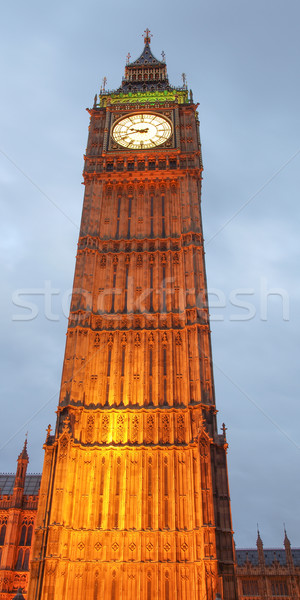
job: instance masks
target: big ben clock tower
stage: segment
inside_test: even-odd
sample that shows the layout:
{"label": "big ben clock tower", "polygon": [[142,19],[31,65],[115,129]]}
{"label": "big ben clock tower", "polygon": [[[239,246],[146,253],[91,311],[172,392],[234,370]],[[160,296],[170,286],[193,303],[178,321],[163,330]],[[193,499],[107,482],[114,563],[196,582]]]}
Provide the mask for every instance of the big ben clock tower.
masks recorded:
{"label": "big ben clock tower", "polygon": [[90,111],[90,124],[84,171],[85,190],[56,428],[54,432],[48,431],[27,600],[214,600],[219,595],[224,600],[236,600],[234,554],[226,457],[225,426],[220,434],[217,430],[200,206],[202,167],[197,108],[186,88],[175,88],[169,85],[165,61],[154,58],[150,46],[150,32],[146,29],[142,54],[136,61],[127,63],[121,87],[113,92],[102,90]]}

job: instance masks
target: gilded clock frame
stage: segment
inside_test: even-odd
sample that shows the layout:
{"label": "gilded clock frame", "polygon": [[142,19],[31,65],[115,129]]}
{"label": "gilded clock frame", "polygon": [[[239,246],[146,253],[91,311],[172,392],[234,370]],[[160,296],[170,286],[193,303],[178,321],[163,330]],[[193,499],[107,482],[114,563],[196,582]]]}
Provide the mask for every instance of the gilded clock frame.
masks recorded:
{"label": "gilded clock frame", "polygon": [[[107,123],[108,129],[107,151],[112,152],[123,152],[127,153],[132,152],[136,153],[139,152],[143,153],[148,152],[156,152],[161,150],[172,149],[176,148],[175,141],[175,117],[174,110],[161,110],[158,108],[151,106],[143,106],[142,108],[139,106],[134,107],[130,105],[127,110],[109,112],[109,122]],[[114,140],[112,133],[113,129],[117,122],[128,116],[142,113],[147,114],[152,114],[163,118],[167,120],[171,127],[171,135],[166,141],[156,146],[148,148],[129,148],[122,146]]]}

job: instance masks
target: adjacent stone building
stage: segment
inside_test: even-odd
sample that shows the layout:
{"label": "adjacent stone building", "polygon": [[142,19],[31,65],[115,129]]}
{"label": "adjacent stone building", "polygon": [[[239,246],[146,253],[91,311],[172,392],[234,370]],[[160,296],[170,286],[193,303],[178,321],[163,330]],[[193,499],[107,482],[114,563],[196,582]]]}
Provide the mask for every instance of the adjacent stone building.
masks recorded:
{"label": "adjacent stone building", "polygon": [[284,549],[264,549],[262,540],[259,533],[257,539],[257,549],[236,549],[236,555],[237,565],[238,587],[239,596],[240,600],[295,600],[300,598],[300,549],[292,549],[290,542],[285,531],[284,544]]}
{"label": "adjacent stone building", "polygon": [[12,599],[20,587],[26,594],[28,583],[28,574],[33,536],[34,526],[36,516],[41,476],[38,474],[26,475],[28,463],[27,442],[26,440],[24,446],[18,458],[16,474],[0,474],[0,596],[0,600]]}

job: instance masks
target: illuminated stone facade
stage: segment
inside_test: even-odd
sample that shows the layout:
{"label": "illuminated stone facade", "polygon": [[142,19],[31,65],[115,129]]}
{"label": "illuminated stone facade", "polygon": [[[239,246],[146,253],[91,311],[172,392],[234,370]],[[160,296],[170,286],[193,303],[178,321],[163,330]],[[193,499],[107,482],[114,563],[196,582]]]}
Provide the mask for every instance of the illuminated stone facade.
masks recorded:
{"label": "illuminated stone facade", "polygon": [[[19,490],[19,504],[22,508],[15,519],[11,518],[16,496],[15,475],[0,474],[0,484],[1,490],[0,505],[1,509],[0,516],[0,552],[2,559],[0,577],[0,600],[21,600],[27,598],[28,572],[28,559],[31,549],[31,537],[32,527],[36,514],[41,475],[30,474],[23,478]],[[284,548],[263,549],[262,541],[259,534],[257,540],[257,548],[236,549],[238,596],[239,600],[300,600],[300,549],[293,549],[285,533]],[[11,527],[6,527],[9,521]],[[7,550],[9,546],[9,561]]]}
{"label": "illuminated stone facade", "polygon": [[[225,426],[220,434],[217,429],[200,205],[202,166],[197,107],[186,88],[172,88],[168,82],[166,64],[152,55],[148,30],[143,53],[135,62],[127,64],[121,88],[112,93],[102,90],[90,111],[90,124],[84,171],[85,190],[56,429],[54,433],[48,430],[27,599],[126,600],[215,600],[217,593],[225,600],[236,600],[237,594],[226,457]],[[132,117],[132,127],[118,131],[119,144],[114,137],[114,125],[123,117]],[[156,138],[150,138],[151,118],[143,128],[143,114],[157,116]],[[163,123],[168,123],[170,134],[162,135]]]}

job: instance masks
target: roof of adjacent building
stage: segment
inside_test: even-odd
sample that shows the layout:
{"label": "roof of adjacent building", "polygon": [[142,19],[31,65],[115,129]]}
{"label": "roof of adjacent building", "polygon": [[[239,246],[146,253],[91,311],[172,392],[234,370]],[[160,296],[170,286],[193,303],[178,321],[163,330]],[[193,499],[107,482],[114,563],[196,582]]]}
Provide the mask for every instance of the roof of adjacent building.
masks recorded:
{"label": "roof of adjacent building", "polygon": [[[237,549],[236,552],[237,562],[238,566],[244,566],[248,562],[253,566],[259,566],[258,551],[254,549]],[[264,549],[265,562],[267,566],[271,566],[274,562],[278,562],[282,566],[286,566],[286,553],[284,549]],[[300,566],[300,548],[298,549],[291,549],[293,560],[295,566]]]}
{"label": "roof of adjacent building", "polygon": [[[37,495],[39,491],[41,479],[41,474],[28,474],[25,479],[24,494],[27,495]],[[3,497],[3,495],[10,495],[13,493],[13,489],[15,480],[15,474],[0,474],[0,493]]]}

